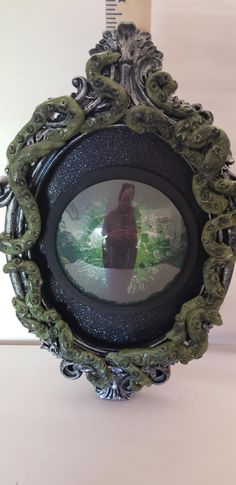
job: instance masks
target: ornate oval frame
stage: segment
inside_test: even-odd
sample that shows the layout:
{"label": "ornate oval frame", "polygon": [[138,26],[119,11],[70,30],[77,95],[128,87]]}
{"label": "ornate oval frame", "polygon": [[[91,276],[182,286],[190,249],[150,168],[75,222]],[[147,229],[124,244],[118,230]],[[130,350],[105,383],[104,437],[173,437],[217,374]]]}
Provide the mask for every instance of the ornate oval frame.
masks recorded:
{"label": "ornate oval frame", "polygon": [[[92,52],[86,67],[86,78],[75,78],[72,83],[78,91],[70,95],[48,100],[37,107],[31,119],[22,129],[10,145],[7,152],[8,160],[7,177],[1,178],[0,206],[8,205],[5,232],[0,235],[0,250],[8,256],[4,271],[10,273],[16,294],[13,301],[17,317],[25,327],[43,341],[42,346],[62,358],[61,370],[67,378],[76,379],[84,372],[101,398],[118,399],[129,398],[136,391],[153,383],[162,383],[169,377],[170,365],[180,362],[185,364],[192,359],[201,357],[207,349],[209,327],[222,324],[219,310],[229,285],[235,260],[236,192],[236,180],[228,168],[231,163],[230,142],[223,130],[214,127],[212,114],[203,110],[201,104],[189,104],[173,95],[178,85],[170,75],[162,70],[162,55],[151,42],[150,34],[141,32],[132,24],[120,24],[117,30],[104,33],[101,41]],[[110,126],[121,122],[136,133],[154,133],[161,137],[190,164],[193,171],[192,190],[198,205],[210,216],[203,230],[201,240],[208,257],[203,267],[204,291],[182,305],[176,316],[172,329],[157,346],[138,349],[123,349],[118,351],[98,354],[95,350],[86,348],[76,340],[68,324],[63,320],[56,309],[47,307],[41,296],[43,280],[38,267],[31,257],[30,251],[40,237],[41,219],[37,203],[29,187],[29,179],[37,173],[37,167],[42,165],[47,157],[66,144],[72,137]],[[15,215],[20,207],[21,211],[20,219]],[[227,234],[226,242],[223,234]]]}

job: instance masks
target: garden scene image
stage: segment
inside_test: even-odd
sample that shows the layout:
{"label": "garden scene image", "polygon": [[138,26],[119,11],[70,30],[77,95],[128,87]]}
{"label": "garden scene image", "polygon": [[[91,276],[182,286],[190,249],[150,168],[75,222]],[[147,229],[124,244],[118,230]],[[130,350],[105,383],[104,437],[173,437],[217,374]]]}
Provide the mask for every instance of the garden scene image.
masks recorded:
{"label": "garden scene image", "polygon": [[77,195],[66,208],[62,215],[57,234],[57,250],[60,263],[67,277],[76,287],[90,296],[119,304],[137,303],[166,290],[176,279],[184,265],[187,249],[187,233],[182,216],[171,201],[161,192],[155,188],[143,183],[124,180],[110,180],[90,187]]}

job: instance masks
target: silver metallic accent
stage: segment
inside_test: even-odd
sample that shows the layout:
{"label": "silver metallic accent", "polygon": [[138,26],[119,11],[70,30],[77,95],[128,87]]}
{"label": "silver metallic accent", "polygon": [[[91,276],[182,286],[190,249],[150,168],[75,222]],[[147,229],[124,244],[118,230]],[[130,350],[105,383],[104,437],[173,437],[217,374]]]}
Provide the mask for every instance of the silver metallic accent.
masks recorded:
{"label": "silver metallic accent", "polygon": [[102,399],[111,400],[127,400],[133,397],[134,393],[131,389],[129,385],[130,381],[130,375],[122,370],[118,368],[111,368],[112,372],[112,377],[109,383],[105,388],[101,389],[97,388],[96,391],[97,395]]}
{"label": "silver metallic accent", "polygon": [[43,341],[42,344],[40,348],[44,350],[46,350],[53,354],[54,356],[58,358],[61,357],[59,350],[59,343],[57,339],[56,338],[54,339],[50,339],[47,341]]}
{"label": "silver metallic accent", "polygon": [[[126,400],[132,398],[135,393],[130,386],[130,381],[132,378],[129,373],[126,372],[120,368],[114,367],[110,367],[111,373],[111,381],[103,388],[96,388],[96,393],[101,399],[114,400]],[[75,380],[81,377],[82,373],[91,374],[95,372],[92,366],[86,366],[68,361],[62,359],[60,366],[60,370],[64,377],[71,380]],[[144,368],[145,373],[150,376],[153,384],[159,385],[164,383],[170,378],[170,367],[161,368],[161,367]]]}
{"label": "silver metallic accent", "polygon": [[[5,232],[12,235],[19,237],[23,233],[24,229],[24,221],[23,214],[15,197],[12,197],[7,207],[5,219]],[[27,281],[26,277],[23,273],[17,272],[13,272],[9,274],[11,281],[15,294],[19,297],[24,299],[27,291]],[[8,262],[13,258],[9,255],[5,255]]]}
{"label": "silver metallic accent", "polygon": [[[222,272],[222,284],[223,284],[226,291],[228,290],[232,277],[234,268],[234,264],[229,264]],[[223,174],[224,178],[228,178],[231,180],[236,180],[236,176],[230,171],[229,166],[233,164],[235,162],[233,161],[231,153],[230,153],[225,165],[223,168]],[[234,227],[229,228],[227,232],[228,232],[228,243],[231,247],[235,254],[236,256],[236,226],[232,226]],[[236,199],[231,197],[230,200],[230,204],[232,209],[236,209]]]}
{"label": "silver metallic accent", "polygon": [[[130,374],[126,373],[121,369],[111,367],[112,377],[109,383],[105,388],[101,389],[97,388],[96,391],[97,394],[100,398],[110,400],[127,400],[133,397],[135,392],[131,390],[130,383],[131,378]],[[170,375],[170,367],[162,368],[156,367],[149,368],[143,369],[150,377],[153,384],[159,385],[165,383],[169,379]]]}
{"label": "silver metallic accent", "polygon": [[6,176],[1,176],[0,179],[0,208],[7,206],[10,202],[11,199],[13,195],[11,189],[8,185],[8,177]]}
{"label": "silver metallic accent", "polygon": [[143,368],[144,372],[148,374],[152,381],[152,383],[157,385],[164,384],[170,377],[171,372],[169,366],[167,367],[155,367]]}
{"label": "silver metallic accent", "polygon": [[78,364],[74,364],[74,363],[63,360],[62,360],[60,364],[60,370],[64,377],[69,378],[67,379],[73,380],[78,379],[82,374],[81,366]]}

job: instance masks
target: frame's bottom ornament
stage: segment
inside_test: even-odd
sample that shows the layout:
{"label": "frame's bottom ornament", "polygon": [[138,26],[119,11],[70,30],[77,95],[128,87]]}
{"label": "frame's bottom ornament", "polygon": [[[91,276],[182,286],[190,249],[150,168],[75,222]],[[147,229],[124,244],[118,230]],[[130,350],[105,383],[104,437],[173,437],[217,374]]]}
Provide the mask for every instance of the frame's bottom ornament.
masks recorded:
{"label": "frame's bottom ornament", "polygon": [[[96,393],[101,399],[112,400],[127,400],[133,397],[135,393],[130,384],[131,377],[129,373],[124,371],[122,368],[114,367],[110,367],[110,379],[106,385],[103,388],[95,387]],[[86,374],[94,371],[92,369],[83,365],[77,364],[65,360],[61,360],[60,369],[63,376],[70,380],[74,380],[80,378],[84,372]],[[153,384],[159,385],[164,383],[170,378],[170,366],[164,368],[158,367],[146,368],[145,371],[151,379]]]}

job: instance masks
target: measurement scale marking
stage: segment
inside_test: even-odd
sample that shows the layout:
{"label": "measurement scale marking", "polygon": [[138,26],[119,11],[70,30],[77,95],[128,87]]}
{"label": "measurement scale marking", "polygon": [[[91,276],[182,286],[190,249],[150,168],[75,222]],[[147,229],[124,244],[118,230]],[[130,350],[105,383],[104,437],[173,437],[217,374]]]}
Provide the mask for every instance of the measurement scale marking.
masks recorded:
{"label": "measurement scale marking", "polygon": [[128,23],[132,22],[142,31],[150,31],[151,15],[151,0],[105,0],[105,14],[106,18],[105,20],[107,29],[111,31],[119,25],[119,22],[124,22]]}

